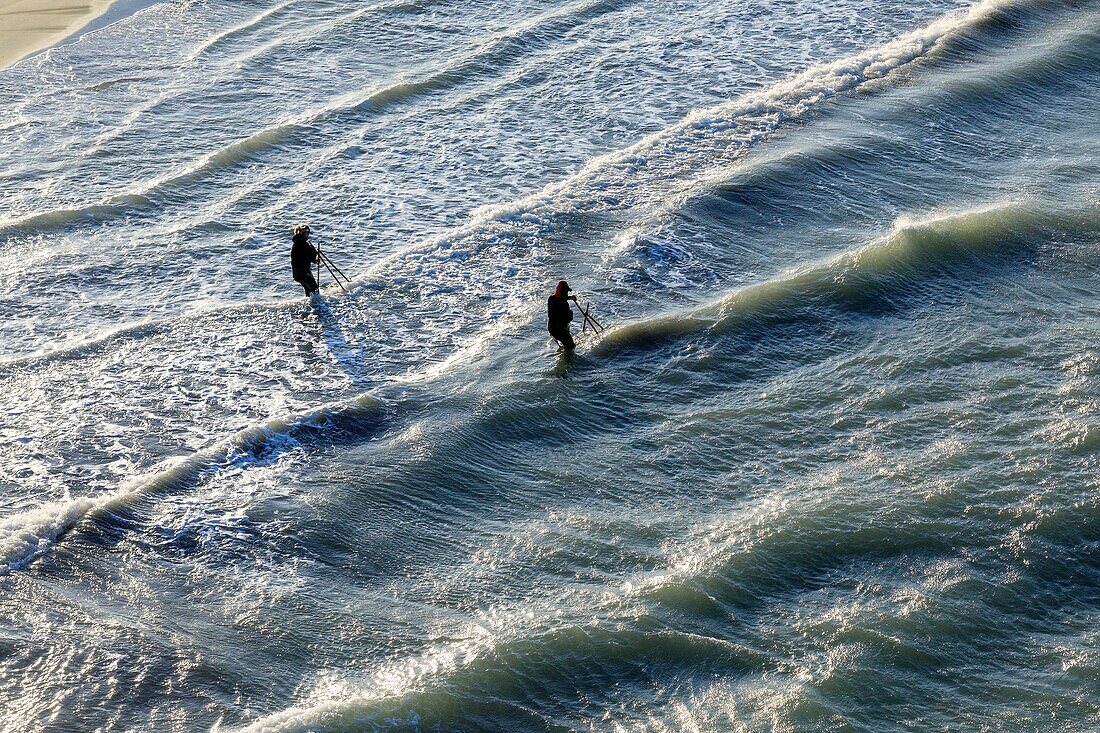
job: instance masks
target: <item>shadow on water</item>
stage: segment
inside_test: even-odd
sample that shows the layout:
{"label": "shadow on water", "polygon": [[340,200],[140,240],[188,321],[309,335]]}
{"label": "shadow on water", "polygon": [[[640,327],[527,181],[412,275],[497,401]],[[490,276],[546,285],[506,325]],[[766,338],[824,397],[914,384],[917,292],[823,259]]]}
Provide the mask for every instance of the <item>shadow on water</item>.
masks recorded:
{"label": "shadow on water", "polygon": [[[115,497],[90,510],[61,547],[52,554],[52,561],[37,564],[41,572],[50,572],[56,564],[78,556],[89,546],[108,550],[129,537],[142,544],[185,554],[196,548],[193,537],[184,532],[165,537],[154,524],[157,507],[167,498],[193,494],[215,476],[276,464],[294,450],[319,451],[334,446],[348,446],[375,439],[391,426],[397,407],[374,395],[379,380],[370,378],[370,352],[353,341],[351,328],[347,324],[348,314],[337,311],[340,303],[316,297],[310,299],[310,311],[301,308],[297,315],[308,326],[300,347],[316,354],[314,317],[325,347],[359,394],[345,394],[289,415],[273,417],[249,427],[148,474],[137,477]],[[251,531],[255,528],[246,520],[238,530]]]}
{"label": "shadow on water", "polygon": [[332,304],[319,294],[310,297],[310,306],[321,328],[321,336],[335,362],[356,387],[365,388],[374,385],[367,366],[371,354],[363,345],[355,342],[354,336],[346,326],[342,317],[333,308]]}

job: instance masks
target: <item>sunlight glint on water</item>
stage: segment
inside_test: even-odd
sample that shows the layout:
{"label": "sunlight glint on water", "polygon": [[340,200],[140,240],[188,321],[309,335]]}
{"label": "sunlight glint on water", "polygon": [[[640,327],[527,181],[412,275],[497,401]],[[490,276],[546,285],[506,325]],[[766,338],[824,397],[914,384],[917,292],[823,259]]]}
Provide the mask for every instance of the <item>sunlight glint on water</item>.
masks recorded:
{"label": "sunlight glint on water", "polygon": [[[265,1],[158,3],[115,25],[0,71],[0,361],[0,730],[357,731],[392,730],[1093,730],[1100,719],[1100,525],[1097,265],[1100,246],[1100,6],[1088,1],[716,3],[626,0],[484,3]],[[353,282],[345,294],[325,275],[323,301],[310,303],[289,276],[289,227],[302,220]],[[609,330],[579,334],[575,356],[556,354],[544,329],[545,296],[566,277]]]}

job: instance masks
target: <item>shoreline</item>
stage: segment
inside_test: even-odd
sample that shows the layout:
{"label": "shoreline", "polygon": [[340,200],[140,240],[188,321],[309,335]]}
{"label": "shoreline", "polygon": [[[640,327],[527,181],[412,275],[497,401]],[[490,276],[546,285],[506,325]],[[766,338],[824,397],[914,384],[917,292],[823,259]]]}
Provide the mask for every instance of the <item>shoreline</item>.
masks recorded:
{"label": "shoreline", "polygon": [[70,0],[0,0],[0,71],[47,50],[76,40],[87,33],[95,31],[119,21],[163,0],[85,0],[85,4],[79,5]]}

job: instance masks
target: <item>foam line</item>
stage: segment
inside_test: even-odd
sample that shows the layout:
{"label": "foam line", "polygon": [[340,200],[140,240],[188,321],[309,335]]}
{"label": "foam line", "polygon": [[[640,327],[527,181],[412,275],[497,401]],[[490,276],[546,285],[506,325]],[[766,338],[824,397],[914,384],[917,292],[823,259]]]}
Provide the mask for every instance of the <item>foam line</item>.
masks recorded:
{"label": "foam line", "polygon": [[380,272],[392,262],[417,252],[429,252],[497,223],[531,222],[539,226],[592,200],[618,203],[651,186],[673,188],[676,176],[686,172],[691,176],[683,188],[690,189],[722,179],[708,172],[691,175],[691,151],[703,151],[720,135],[734,138],[723,142],[744,150],[773,133],[783,124],[801,119],[830,99],[873,82],[884,80],[899,69],[930,54],[948,38],[986,23],[1004,9],[1028,3],[1015,0],[986,0],[969,9],[950,12],[925,26],[875,48],[829,63],[818,65],[766,89],[711,108],[693,111],[676,124],[645,137],[633,145],[590,159],[579,171],[532,194],[506,203],[481,207],[472,212],[467,222],[427,241],[407,246],[376,262],[367,276]]}
{"label": "foam line", "polygon": [[[500,685],[506,690],[510,679],[527,676],[576,684],[570,666],[556,661],[581,658],[604,668],[648,659],[665,666],[696,667],[707,664],[742,673],[760,668],[765,662],[765,655],[738,643],[716,637],[675,630],[647,631],[635,620],[607,626],[597,621],[555,622],[554,617],[532,618],[506,620],[505,624],[464,641],[441,644],[419,656],[394,662],[377,671],[362,689],[336,699],[277,711],[240,729],[236,733],[307,733],[324,730],[359,730],[408,729],[409,722],[396,717],[395,713],[415,714],[415,710],[454,710],[482,699]],[[595,604],[615,607],[619,599],[614,597]],[[546,725],[539,717],[531,725],[542,730]],[[216,733],[229,733],[217,727]]]}
{"label": "foam line", "polygon": [[264,22],[275,18],[294,5],[298,4],[299,0],[287,0],[269,8],[235,26],[215,35],[208,39],[193,51],[188,60],[193,61],[200,56],[218,48],[236,38],[263,24]]}
{"label": "foam line", "polygon": [[747,317],[760,317],[779,312],[802,300],[818,297],[843,298],[843,289],[869,287],[893,277],[914,277],[924,269],[940,265],[952,258],[989,252],[1004,252],[1017,245],[1037,229],[1094,230],[1100,227],[1100,214],[1095,209],[1061,210],[1045,209],[1033,202],[1007,202],[990,206],[918,219],[899,218],[890,234],[855,250],[845,252],[823,263],[800,268],[763,282],[735,290],[703,304],[610,328],[601,335],[592,352],[598,356],[609,356],[621,350],[692,334],[721,333]]}
{"label": "foam line", "polygon": [[340,424],[351,424],[364,420],[379,421],[383,415],[384,402],[369,394],[362,394],[349,401],[334,403],[303,413],[276,419],[243,430],[229,438],[181,459],[176,459],[157,471],[135,479],[116,492],[95,499],[82,497],[44,505],[0,520],[0,575],[23,568],[42,555],[69,531],[85,519],[105,513],[124,513],[134,508],[139,502],[194,485],[207,475],[216,472],[227,464],[249,463],[272,458],[301,443],[315,441],[318,434]]}
{"label": "foam line", "polygon": [[585,0],[534,18],[505,33],[497,34],[451,64],[423,78],[410,77],[396,82],[349,93],[315,111],[286,120],[240,139],[189,163],[181,170],[169,173],[142,184],[135,190],[81,207],[43,212],[0,222],[0,237],[49,231],[89,221],[100,223],[118,218],[132,210],[150,205],[153,199],[164,194],[169,194],[212,175],[249,161],[258,153],[277,147],[293,139],[295,135],[313,132],[319,127],[351,115],[380,111],[425,93],[455,87],[500,63],[510,60],[524,51],[529,40],[541,35],[564,31],[601,14],[620,8],[624,0]]}
{"label": "foam line", "polygon": [[48,551],[64,533],[68,531],[98,505],[93,499],[79,498],[42,505],[26,512],[0,520],[0,575],[23,568]]}

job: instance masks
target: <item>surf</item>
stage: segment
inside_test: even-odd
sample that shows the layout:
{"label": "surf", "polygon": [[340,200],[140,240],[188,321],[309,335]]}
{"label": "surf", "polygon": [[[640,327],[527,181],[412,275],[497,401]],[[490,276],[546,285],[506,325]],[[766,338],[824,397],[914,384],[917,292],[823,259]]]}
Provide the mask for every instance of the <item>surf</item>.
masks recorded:
{"label": "surf", "polygon": [[748,322],[781,314],[803,301],[858,301],[877,289],[899,287],[906,281],[920,281],[924,272],[973,264],[1034,246],[1037,233],[1062,230],[1095,231],[1100,224],[1098,212],[1091,208],[1063,210],[1037,202],[1024,201],[999,203],[959,212],[940,213],[920,218],[899,217],[889,235],[815,265],[805,265],[768,280],[729,292],[699,305],[614,326],[601,335],[591,352],[604,359],[623,351],[694,335],[719,335]]}
{"label": "surf", "polygon": [[292,415],[273,419],[246,429],[188,456],[168,461],[166,466],[154,469],[146,475],[133,478],[117,491],[100,496],[78,497],[37,507],[28,511],[0,518],[0,575],[22,569],[46,553],[79,524],[89,519],[130,517],[143,506],[167,494],[189,490],[205,477],[230,467],[245,467],[271,460],[291,447],[332,437],[336,430],[351,430],[357,434],[378,429],[389,408],[373,394],[363,394],[354,398]]}

